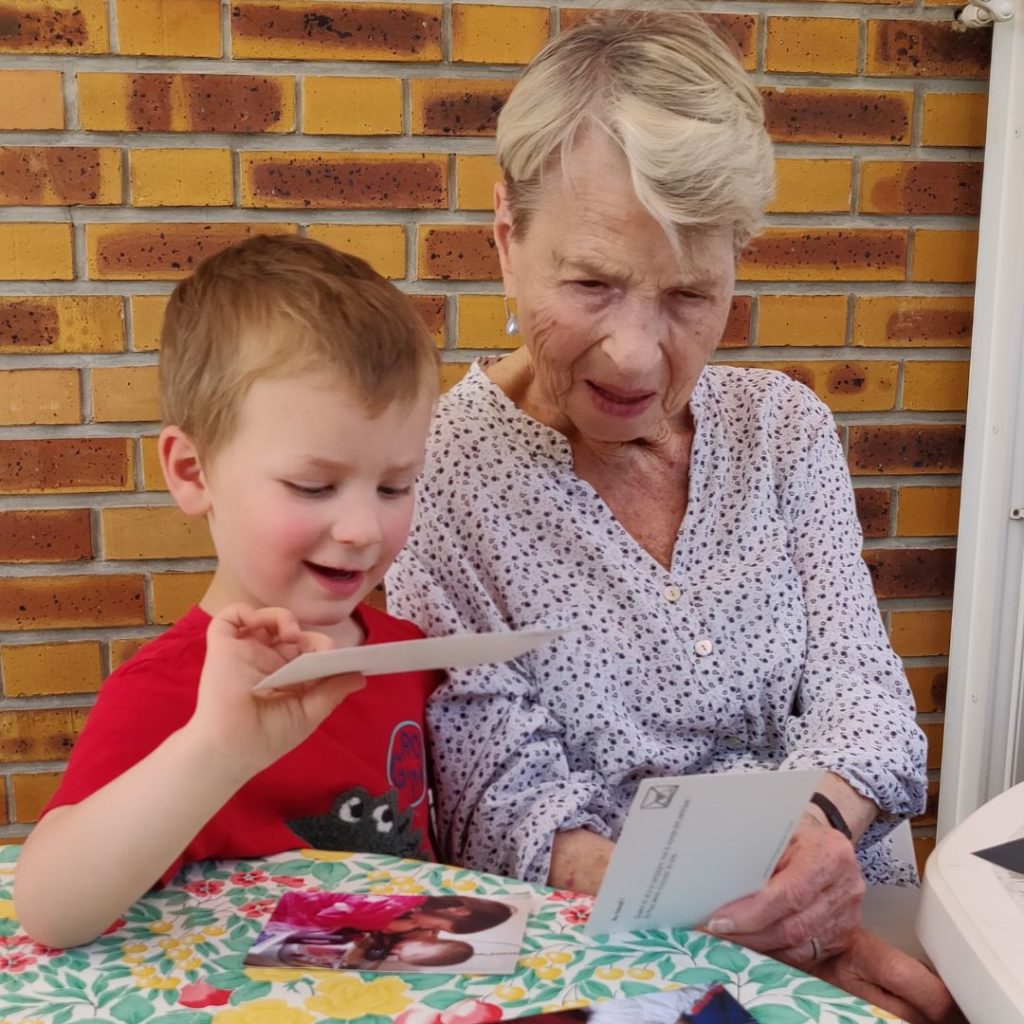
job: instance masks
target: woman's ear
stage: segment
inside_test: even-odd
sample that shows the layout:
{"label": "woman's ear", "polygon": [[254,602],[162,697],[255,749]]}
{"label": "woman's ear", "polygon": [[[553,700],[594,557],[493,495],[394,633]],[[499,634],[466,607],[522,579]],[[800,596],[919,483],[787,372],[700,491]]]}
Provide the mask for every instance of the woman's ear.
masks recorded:
{"label": "woman's ear", "polygon": [[494,187],[494,199],[495,215],[493,229],[500,265],[506,298],[514,298],[516,285],[509,255],[512,238],[512,219],[507,196],[507,187],[504,182],[498,181]]}
{"label": "woman's ear", "polygon": [[204,515],[209,512],[212,504],[204,474],[195,445],[186,433],[176,426],[167,426],[161,432],[157,441],[161,467],[169,490],[179,508],[187,515]]}

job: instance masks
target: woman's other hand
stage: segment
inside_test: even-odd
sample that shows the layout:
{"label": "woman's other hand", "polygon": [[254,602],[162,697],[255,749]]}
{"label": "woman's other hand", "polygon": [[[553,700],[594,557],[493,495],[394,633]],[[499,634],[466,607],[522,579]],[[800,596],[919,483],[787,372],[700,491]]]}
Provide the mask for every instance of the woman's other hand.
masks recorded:
{"label": "woman's other hand", "polygon": [[812,967],[811,972],[820,978],[898,1016],[911,1024],[955,1024],[963,1020],[943,982],[922,963],[864,929],[857,929],[843,952]]}
{"label": "woman's other hand", "polygon": [[836,955],[846,949],[860,925],[860,907],[865,885],[852,843],[837,831],[805,815],[769,881],[758,893],[734,901],[720,908],[711,915],[707,928],[710,932],[798,967],[808,969],[815,963]]}

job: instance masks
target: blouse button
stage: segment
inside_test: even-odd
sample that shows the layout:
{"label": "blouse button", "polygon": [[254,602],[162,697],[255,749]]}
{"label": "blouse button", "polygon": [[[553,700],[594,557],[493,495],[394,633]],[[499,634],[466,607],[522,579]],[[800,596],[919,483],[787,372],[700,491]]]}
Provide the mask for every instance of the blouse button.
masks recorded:
{"label": "blouse button", "polygon": [[713,642],[707,638],[701,638],[694,643],[693,650],[699,656],[703,657],[712,653],[714,648]]}
{"label": "blouse button", "polygon": [[665,588],[664,595],[665,599],[671,603],[677,603],[682,595],[681,589],[675,585],[670,585]]}

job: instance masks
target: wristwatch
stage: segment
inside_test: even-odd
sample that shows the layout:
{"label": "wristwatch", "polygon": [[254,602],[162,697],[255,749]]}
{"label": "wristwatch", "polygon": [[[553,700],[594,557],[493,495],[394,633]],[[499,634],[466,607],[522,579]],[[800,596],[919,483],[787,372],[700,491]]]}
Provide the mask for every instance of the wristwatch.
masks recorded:
{"label": "wristwatch", "polygon": [[852,841],[853,837],[852,832],[838,809],[832,801],[820,792],[815,792],[810,799],[824,814],[830,826]]}

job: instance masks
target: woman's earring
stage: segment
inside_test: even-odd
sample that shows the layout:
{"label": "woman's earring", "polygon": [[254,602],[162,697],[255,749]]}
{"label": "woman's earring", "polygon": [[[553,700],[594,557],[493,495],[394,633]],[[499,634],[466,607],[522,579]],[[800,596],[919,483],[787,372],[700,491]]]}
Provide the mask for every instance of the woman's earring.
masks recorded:
{"label": "woman's earring", "polygon": [[519,333],[519,324],[518,319],[514,312],[510,309],[509,302],[507,296],[503,296],[503,302],[506,318],[505,331],[507,335],[512,336]]}

